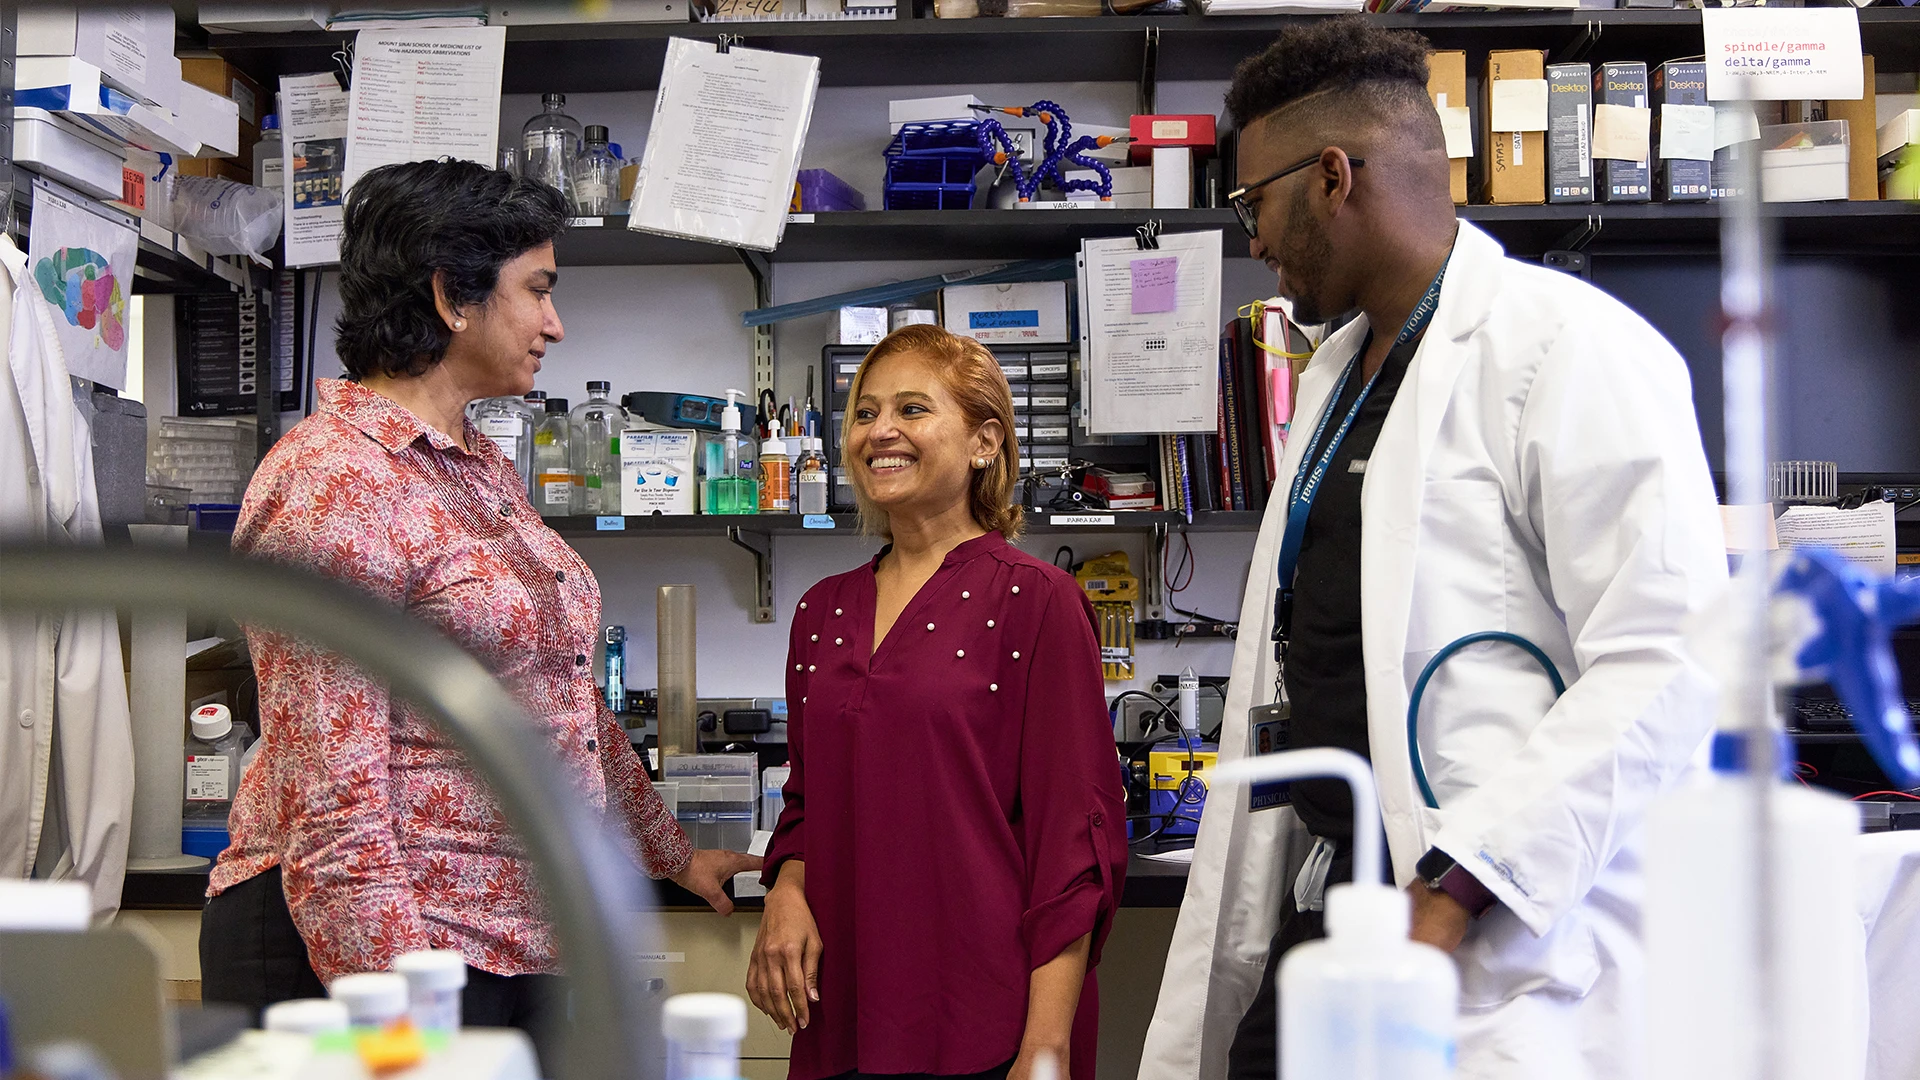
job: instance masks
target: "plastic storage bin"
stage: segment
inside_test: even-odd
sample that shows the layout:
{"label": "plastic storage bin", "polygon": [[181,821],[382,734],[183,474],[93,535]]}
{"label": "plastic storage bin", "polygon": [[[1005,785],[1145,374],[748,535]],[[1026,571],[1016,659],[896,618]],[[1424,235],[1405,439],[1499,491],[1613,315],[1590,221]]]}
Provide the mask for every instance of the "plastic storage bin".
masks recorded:
{"label": "plastic storage bin", "polygon": [[988,159],[978,145],[978,122],[967,120],[904,124],[885,151],[887,170],[882,189],[885,210],[967,209],[973,207],[976,188],[975,178]]}
{"label": "plastic storage bin", "polygon": [[661,759],[662,780],[676,785],[675,815],[694,847],[746,851],[751,843],[759,791],[758,757],[753,754],[705,754],[697,755],[668,755]]}
{"label": "plastic storage bin", "polygon": [[1844,120],[1769,126],[1761,128],[1761,176],[1763,199],[1770,202],[1795,202],[1845,200],[1849,197],[1849,149],[1848,126]]}
{"label": "plastic storage bin", "polygon": [[792,212],[864,211],[866,207],[864,196],[840,178],[825,169],[803,169],[796,174],[795,197],[791,208]]}

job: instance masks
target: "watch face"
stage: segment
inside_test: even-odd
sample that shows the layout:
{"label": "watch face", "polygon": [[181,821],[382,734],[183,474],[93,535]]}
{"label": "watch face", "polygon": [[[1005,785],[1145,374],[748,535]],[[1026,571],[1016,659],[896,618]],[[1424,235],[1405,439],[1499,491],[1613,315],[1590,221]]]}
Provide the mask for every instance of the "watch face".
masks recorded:
{"label": "watch face", "polygon": [[1441,880],[1445,874],[1456,866],[1456,861],[1450,855],[1436,849],[1431,849],[1416,863],[1416,874],[1434,888],[1439,888]]}

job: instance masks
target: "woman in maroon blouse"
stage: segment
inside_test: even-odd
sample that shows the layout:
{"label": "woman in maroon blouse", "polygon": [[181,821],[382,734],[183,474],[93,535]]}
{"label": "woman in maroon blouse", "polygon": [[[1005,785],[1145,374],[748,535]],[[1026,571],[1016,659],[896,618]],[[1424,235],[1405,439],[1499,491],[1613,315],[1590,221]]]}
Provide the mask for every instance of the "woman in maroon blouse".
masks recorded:
{"label": "woman in maroon blouse", "polygon": [[926,325],[896,331],[869,353],[852,384],[843,455],[867,525],[891,541],[870,564],[814,585],[795,611],[786,676],[792,773],[781,818],[766,858],[768,897],[746,984],[753,1002],[793,1036],[790,1080],[872,1075],[1028,1077],[1040,1056],[1051,1053],[1076,1079],[1092,1080],[1097,1030],[1096,964],[1120,894],[1126,861],[1125,811],[1090,606],[1071,576],[1012,547],[1022,514],[1008,503],[1017,475],[1010,392],[993,355],[979,343]]}

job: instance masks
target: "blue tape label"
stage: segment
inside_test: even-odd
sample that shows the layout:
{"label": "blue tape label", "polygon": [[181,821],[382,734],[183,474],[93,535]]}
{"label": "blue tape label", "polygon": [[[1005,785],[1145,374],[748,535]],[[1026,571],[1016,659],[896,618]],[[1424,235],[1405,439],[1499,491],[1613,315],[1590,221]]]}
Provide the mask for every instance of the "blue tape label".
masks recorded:
{"label": "blue tape label", "polygon": [[626,523],[624,516],[610,515],[608,516],[597,516],[596,521],[596,529],[600,531],[625,531]]}
{"label": "blue tape label", "polygon": [[970,330],[982,330],[1024,328],[1038,328],[1040,313],[1036,308],[1024,310],[994,311],[971,311],[968,316]]}
{"label": "blue tape label", "polygon": [[803,517],[802,527],[806,529],[835,529],[835,523],[830,515],[820,514],[808,514]]}

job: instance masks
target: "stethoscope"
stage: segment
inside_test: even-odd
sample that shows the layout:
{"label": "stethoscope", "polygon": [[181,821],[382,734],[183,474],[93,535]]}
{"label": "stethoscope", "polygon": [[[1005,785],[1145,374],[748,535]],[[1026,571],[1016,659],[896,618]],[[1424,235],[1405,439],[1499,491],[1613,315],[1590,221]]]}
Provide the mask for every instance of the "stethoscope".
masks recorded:
{"label": "stethoscope", "polygon": [[[1278,560],[1280,586],[1276,591],[1273,637],[1276,665],[1282,664],[1290,628],[1294,578],[1310,508],[1340,446],[1378,379],[1378,370],[1364,386],[1312,465],[1297,470],[1289,496],[1288,515]],[[1507,631],[1482,631],[1462,636],[1437,651],[1422,669],[1410,695],[1406,721],[1408,750],[1412,771],[1427,808],[1440,808],[1424,769],[1418,738],[1418,716],[1426,687],[1440,666],[1463,648],[1485,642],[1501,642],[1517,646],[1538,662],[1552,683],[1556,699],[1565,692],[1565,681],[1547,654],[1529,639]],[[1436,311],[1446,268],[1443,264],[1395,340],[1396,349],[1412,341],[1427,327]],[[1308,454],[1320,443],[1337,403],[1372,338],[1368,336],[1342,373],[1305,449]]]}

